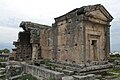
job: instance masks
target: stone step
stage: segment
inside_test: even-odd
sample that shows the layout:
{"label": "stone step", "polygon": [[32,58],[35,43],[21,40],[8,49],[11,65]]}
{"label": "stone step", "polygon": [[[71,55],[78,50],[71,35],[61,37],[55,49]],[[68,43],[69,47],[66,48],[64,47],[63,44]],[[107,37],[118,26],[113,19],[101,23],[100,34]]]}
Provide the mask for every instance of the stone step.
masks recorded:
{"label": "stone step", "polygon": [[62,72],[64,70],[61,68],[55,68],[55,71]]}
{"label": "stone step", "polygon": [[90,74],[82,76],[77,75],[73,75],[74,80],[95,80],[95,75],[93,74]]}
{"label": "stone step", "polygon": [[62,80],[95,80],[95,75],[93,74],[87,74],[89,75],[79,76],[80,75],[67,76],[62,77]]}
{"label": "stone step", "polygon": [[69,76],[74,74],[74,71],[69,70],[60,68],[55,68],[55,70],[59,72],[63,72],[64,74]]}
{"label": "stone step", "polygon": [[74,71],[67,70],[63,70],[63,73],[66,75],[70,75],[68,76],[73,75],[74,75]]}

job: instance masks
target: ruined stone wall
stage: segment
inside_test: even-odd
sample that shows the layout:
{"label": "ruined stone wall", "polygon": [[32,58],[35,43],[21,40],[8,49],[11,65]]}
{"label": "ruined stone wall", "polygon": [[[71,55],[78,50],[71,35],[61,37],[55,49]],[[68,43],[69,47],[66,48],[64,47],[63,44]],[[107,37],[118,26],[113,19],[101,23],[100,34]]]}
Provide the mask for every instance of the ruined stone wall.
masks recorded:
{"label": "ruined stone wall", "polygon": [[[29,59],[31,60],[32,58],[32,61],[37,60],[41,58],[43,57],[41,56],[43,52],[44,54],[45,50],[47,52],[45,49],[47,45],[46,42],[49,40],[46,38],[50,38],[48,36],[52,35],[48,33],[47,32],[46,30],[50,28],[50,26],[44,25],[39,24],[30,22],[23,22],[25,21],[21,22],[20,27],[22,27],[24,31],[19,33],[18,37],[18,41],[14,43],[16,44],[14,44],[16,47],[16,59],[21,60],[19,59],[25,60]],[[45,30],[45,36],[43,35],[42,37],[42,30]],[[46,35],[46,33],[48,34],[50,35]],[[44,40],[44,36],[45,38],[46,40]],[[43,42],[45,41],[45,43]],[[50,44],[51,46],[51,43]]]}
{"label": "ruined stone wall", "polygon": [[47,59],[51,60],[52,58],[53,44],[53,34],[51,28],[45,28],[47,29],[40,30],[40,42],[41,52],[41,56],[43,59]]}
{"label": "ruined stone wall", "polygon": [[78,22],[78,19],[75,17],[67,20],[65,20],[61,21],[56,23],[58,28],[58,34],[57,38],[58,42],[57,53],[57,60],[61,62],[62,60],[62,62],[73,63],[81,63],[83,55],[82,57],[82,32],[83,34],[82,29],[82,23],[81,25],[79,20]]}
{"label": "ruined stone wall", "polygon": [[18,60],[31,60],[32,55],[31,52],[31,46],[25,45],[19,45],[17,48],[17,49],[16,53],[17,51],[16,55],[17,53],[16,58]]}
{"label": "ruined stone wall", "polygon": [[32,50],[32,45],[30,43],[30,36],[29,32],[28,32],[22,31],[24,32],[19,32],[18,39],[18,41],[13,44],[16,46],[16,58],[15,56],[16,60],[31,60]]}

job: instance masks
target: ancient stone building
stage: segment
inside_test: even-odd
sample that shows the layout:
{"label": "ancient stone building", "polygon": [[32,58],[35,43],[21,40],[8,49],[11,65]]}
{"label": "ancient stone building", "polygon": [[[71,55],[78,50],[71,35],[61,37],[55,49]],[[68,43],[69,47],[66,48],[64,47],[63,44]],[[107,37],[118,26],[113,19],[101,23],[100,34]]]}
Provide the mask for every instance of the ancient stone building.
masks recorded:
{"label": "ancient stone building", "polygon": [[84,6],[80,8],[77,8],[59,17],[55,18],[55,22],[52,26],[52,27],[44,25],[34,23],[30,22],[22,22],[20,25],[20,27],[22,27],[24,31],[19,33],[18,41],[16,42],[14,42],[14,44],[17,48],[17,52],[16,53],[18,54],[17,59],[21,59],[25,60],[27,59],[38,60],[39,58],[57,61],[57,62],[68,63],[73,63],[77,64],[86,63],[90,63],[94,61],[98,61],[96,62],[103,61],[107,61],[109,56],[110,48],[110,23],[113,19],[113,18],[110,14],[104,7],[103,5],[99,4],[95,5]]}

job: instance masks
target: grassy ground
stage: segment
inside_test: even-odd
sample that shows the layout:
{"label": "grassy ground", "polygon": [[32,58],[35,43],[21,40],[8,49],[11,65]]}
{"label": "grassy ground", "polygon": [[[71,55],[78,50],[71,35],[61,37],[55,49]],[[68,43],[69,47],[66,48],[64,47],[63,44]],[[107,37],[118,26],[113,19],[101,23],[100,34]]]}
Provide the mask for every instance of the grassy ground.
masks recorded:
{"label": "grassy ground", "polygon": [[0,62],[7,62],[7,60],[0,59]]}
{"label": "grassy ground", "polygon": [[108,72],[118,73],[113,75],[117,77],[120,77],[120,70],[116,69],[118,70],[114,69],[112,69]]}
{"label": "grassy ground", "polygon": [[120,70],[112,69],[112,70],[109,71],[113,72],[120,73]]}
{"label": "grassy ground", "polygon": [[[107,72],[118,73],[116,74],[112,74],[116,77],[120,77],[120,70],[116,69],[118,70],[114,69],[112,69],[109,71]],[[116,60],[120,60],[120,56],[112,56],[109,58],[113,61]]]}
{"label": "grassy ground", "polygon": [[36,80],[38,79],[34,77],[30,74],[26,74],[28,75],[25,75],[14,80]]}
{"label": "grassy ground", "polygon": [[109,59],[114,60],[120,60],[120,57],[112,57]]}

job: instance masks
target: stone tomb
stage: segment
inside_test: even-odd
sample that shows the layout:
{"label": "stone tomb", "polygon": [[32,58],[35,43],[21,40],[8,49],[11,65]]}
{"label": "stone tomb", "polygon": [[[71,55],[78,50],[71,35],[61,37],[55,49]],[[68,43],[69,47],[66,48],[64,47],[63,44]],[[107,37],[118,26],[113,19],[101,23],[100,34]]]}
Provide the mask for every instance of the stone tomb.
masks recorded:
{"label": "stone tomb", "polygon": [[32,60],[32,61],[41,59],[45,59],[53,61],[62,63],[75,64],[91,64],[93,65],[102,64],[102,62],[107,62],[109,58],[110,48],[110,23],[113,19],[113,18],[103,5],[99,4],[95,5],[92,5],[84,6],[80,8],[77,8],[59,17],[55,18],[55,23],[52,24],[52,26],[49,26],[35,23],[29,22],[22,22],[20,25],[20,27],[22,27],[24,31],[19,33],[19,35],[18,39],[14,44],[16,47],[16,59],[20,60]]}

